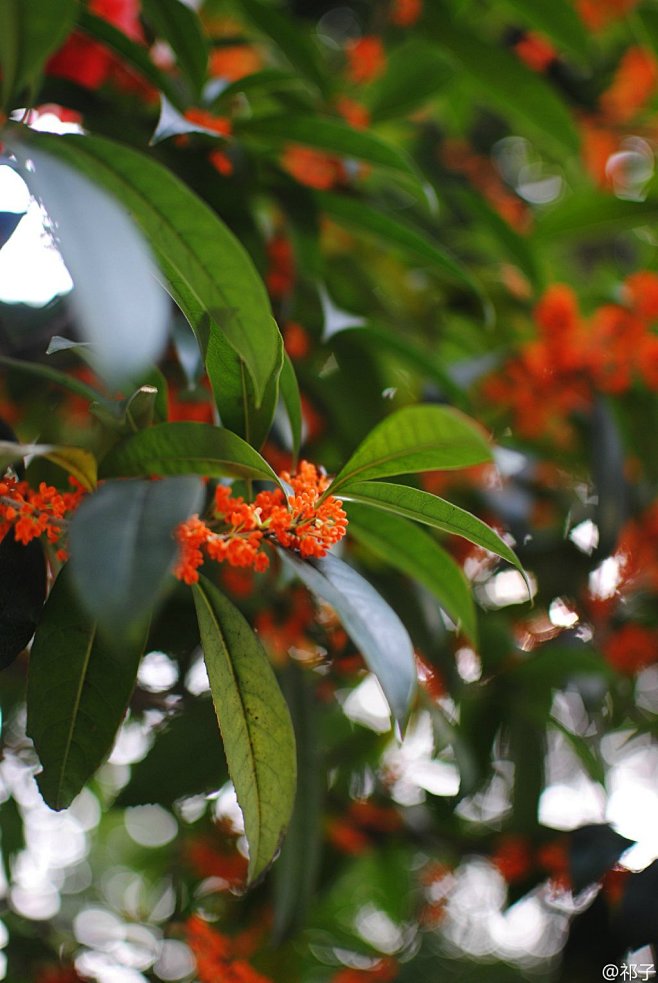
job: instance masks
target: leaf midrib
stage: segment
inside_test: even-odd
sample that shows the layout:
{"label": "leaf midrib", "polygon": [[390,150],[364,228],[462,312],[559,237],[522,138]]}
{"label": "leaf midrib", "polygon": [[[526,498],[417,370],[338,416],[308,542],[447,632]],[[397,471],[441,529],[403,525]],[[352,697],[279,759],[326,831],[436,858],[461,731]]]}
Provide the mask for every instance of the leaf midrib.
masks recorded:
{"label": "leaf midrib", "polygon": [[56,798],[57,806],[61,806],[63,801],[61,797],[74,736],[78,721],[78,716],[82,700],[82,694],[86,683],[90,660],[97,632],[97,626],[95,622],[91,629],[87,646],[84,656],[82,670],[73,703],[73,710],[70,717],[70,723],[66,737],[61,765],[58,771],[58,780],[56,784]]}
{"label": "leaf midrib", "polygon": [[[335,493],[336,487],[341,487],[365,471],[373,467],[378,467],[396,459],[429,450],[443,449],[459,442],[447,439],[440,441],[436,440],[414,443],[413,448],[406,450],[393,452],[379,457],[349,471],[347,475],[343,477],[343,473],[350,465],[350,461],[346,464],[344,469],[338,474],[332,483],[331,495]],[[443,468],[450,469],[450,465],[444,465]],[[483,461],[488,459],[483,457]]]}

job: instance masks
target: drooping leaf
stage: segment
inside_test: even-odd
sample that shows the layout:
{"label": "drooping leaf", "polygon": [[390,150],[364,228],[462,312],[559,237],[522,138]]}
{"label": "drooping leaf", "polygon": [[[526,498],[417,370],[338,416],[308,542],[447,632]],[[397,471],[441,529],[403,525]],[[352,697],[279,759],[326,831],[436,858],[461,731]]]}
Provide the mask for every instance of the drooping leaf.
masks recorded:
{"label": "drooping leaf", "polygon": [[278,400],[281,370],[283,359],[283,342],[279,337],[279,356],[276,367],[270,379],[260,406],[256,405],[254,388],[243,361],[231,347],[222,335],[214,334],[209,339],[206,354],[206,364],[220,418],[224,426],[247,441],[252,447],[259,449],[266,440],[272,425]]}
{"label": "drooping leaf", "polygon": [[6,356],[0,355],[0,365],[17,372],[37,377],[51,382],[69,391],[90,401],[104,401],[103,395],[97,390],[85,383],[70,375],[38,362],[24,361]]}
{"label": "drooping leaf", "polygon": [[280,380],[280,386],[281,398],[285,407],[291,430],[293,461],[293,467],[298,457],[301,443],[302,427],[302,412],[299,388],[294,368],[288,355],[284,352],[284,358]]}
{"label": "drooping leaf", "polygon": [[193,588],[204,654],[216,713],[223,739],[228,768],[244,818],[246,834],[249,845],[249,881],[253,882],[267,869],[280,846],[292,814],[296,782],[296,760],[295,737],[288,709],[266,655],[257,637],[242,615],[223,594],[203,577]]}
{"label": "drooping leaf", "polygon": [[21,88],[32,83],[42,71],[46,60],[63,42],[73,26],[77,10],[75,0],[62,0],[56,4],[48,0],[30,0],[29,4],[22,0],[4,0],[0,5],[0,76],[2,87],[2,105],[6,108],[14,108],[16,104],[13,100]]}
{"label": "drooping leaf", "polygon": [[360,444],[335,478],[331,487],[331,494],[336,494],[340,488],[358,482],[395,475],[440,469],[461,468],[491,460],[491,451],[482,430],[466,415],[450,407],[434,405],[416,405],[402,408],[379,423]]}
{"label": "drooping leaf", "polygon": [[57,579],[48,599],[31,649],[27,697],[27,731],[33,741],[43,769],[37,779],[43,798],[52,809],[60,810],[68,806],[110,752],[115,735],[122,721],[134,684],[144,641],[143,635],[117,650],[104,644],[92,619],[83,611],[69,578],[67,569]]}
{"label": "drooping leaf", "polygon": [[477,626],[475,608],[469,584],[461,569],[452,557],[429,536],[408,520],[393,513],[381,513],[364,505],[352,504],[347,509],[350,535],[388,563],[419,582],[434,594],[453,621],[459,624],[473,642],[477,644]]}
{"label": "drooping leaf", "polygon": [[322,94],[327,95],[329,88],[328,79],[321,67],[320,52],[291,20],[270,4],[259,2],[259,0],[239,0],[239,5],[253,26],[272,40],[299,74],[314,85]]}
{"label": "drooping leaf", "polygon": [[328,192],[316,192],[315,196],[320,207],[336,222],[353,230],[375,237],[386,244],[388,248],[394,247],[414,261],[425,263],[459,282],[463,283],[479,297],[483,304],[488,303],[483,296],[482,287],[466,268],[443,247],[409,224],[374,208],[359,198]]}
{"label": "drooping leaf", "polygon": [[426,13],[426,20],[431,28],[432,37],[459,65],[465,83],[469,78],[483,101],[489,102],[521,127],[523,132],[534,136],[558,158],[566,154],[577,154],[579,142],[573,119],[566,106],[547,82],[528,68],[498,43],[491,43],[476,35],[471,27],[451,20],[430,7]]}
{"label": "drooping leaf", "polygon": [[274,142],[280,144],[295,143],[365,162],[382,169],[413,187],[423,201],[426,196],[425,182],[411,158],[395,146],[368,132],[357,130],[338,120],[305,115],[279,114],[242,121],[235,128],[237,134]]}
{"label": "drooping leaf", "polygon": [[23,177],[34,194],[40,199],[54,224],[57,242],[74,282],[70,302],[81,331],[92,344],[93,358],[99,372],[114,384],[138,373],[159,357],[166,340],[169,317],[169,306],[166,295],[156,279],[156,269],[144,238],[122,205],[84,175],[49,152],[31,142],[29,148],[17,140],[11,147],[23,164]]}
{"label": "drooping leaf", "polygon": [[521,23],[548,36],[556,45],[580,60],[586,60],[589,52],[589,40],[582,20],[574,7],[568,0],[535,0],[531,3],[527,3],[522,0],[504,0],[504,3]]}
{"label": "drooping leaf", "polygon": [[25,648],[37,628],[46,596],[47,578],[46,560],[41,542],[35,539],[26,545],[15,541],[13,530],[10,530],[0,542],[0,669],[6,668]]}
{"label": "drooping leaf", "polygon": [[107,481],[93,494],[84,500],[73,515],[69,530],[70,567],[73,585],[84,608],[108,637],[122,644],[124,638],[135,638],[140,635],[154,605],[165,589],[178,549],[173,533],[177,525],[199,510],[203,495],[201,482],[195,477],[187,476],[155,481],[130,480]]}
{"label": "drooping leaf", "polygon": [[[30,148],[35,144],[65,160],[81,172],[91,176],[124,204],[149,241],[167,281],[169,291],[195,330],[204,355],[207,345],[207,334],[221,330],[244,361],[253,380],[257,402],[261,401],[277,364],[279,332],[272,316],[266,290],[246,251],[215,213],[166,168],[143,154],[104,138],[72,135],[60,136],[34,132],[30,137]],[[201,313],[205,319],[201,326]]]}
{"label": "drooping leaf", "polygon": [[420,106],[444,86],[454,76],[454,69],[434,44],[414,37],[392,50],[387,60],[386,72],[367,87],[364,93],[373,123],[402,116]]}
{"label": "drooping leaf", "polygon": [[208,424],[192,422],[173,422],[154,425],[131,436],[114,447],[101,463],[100,472],[103,477],[113,476],[166,475],[197,474],[209,476],[221,476],[278,481],[276,474],[256,450],[235,434],[226,429]]}
{"label": "drooping leaf", "polygon": [[471,513],[430,493],[405,485],[377,481],[350,484],[340,495],[344,499],[382,509],[455,535],[459,535],[506,560],[522,572],[521,564],[515,554],[496,532]]}
{"label": "drooping leaf", "polygon": [[195,94],[199,93],[206,78],[208,58],[207,41],[196,10],[180,0],[142,0],[143,15],[159,36],[169,44],[176,56],[177,63],[192,84]]}
{"label": "drooping leaf", "polygon": [[312,561],[300,560],[292,552],[280,550],[280,554],[311,592],[331,605],[336,611],[345,629],[359,649],[371,672],[377,677],[395,718],[402,727],[405,723],[416,687],[416,668],[412,643],[406,630],[398,616],[365,579],[347,564],[331,555]]}
{"label": "drooping leaf", "polygon": [[130,780],[120,793],[114,804],[120,808],[154,803],[170,807],[178,798],[195,794],[203,794],[220,788],[229,779],[212,701],[206,697],[185,702],[183,710],[168,721],[156,733],[154,743],[145,757],[132,767]]}
{"label": "drooping leaf", "polygon": [[274,921],[273,932],[275,940],[280,941],[292,934],[304,923],[315,889],[322,852],[322,807],[325,789],[325,778],[319,742],[320,738],[319,727],[320,708],[316,704],[313,681],[306,672],[291,661],[282,675],[281,683],[293,720],[297,749],[297,792],[290,826],[274,871]]}

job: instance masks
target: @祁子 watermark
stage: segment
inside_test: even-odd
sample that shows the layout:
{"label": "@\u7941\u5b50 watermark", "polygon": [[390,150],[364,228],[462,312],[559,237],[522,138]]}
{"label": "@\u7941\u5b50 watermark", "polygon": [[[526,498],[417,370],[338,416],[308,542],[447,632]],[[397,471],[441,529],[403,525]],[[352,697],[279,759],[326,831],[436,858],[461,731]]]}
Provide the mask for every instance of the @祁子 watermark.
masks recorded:
{"label": "@\u7941\u5b50 watermark", "polygon": [[607,980],[646,981],[655,978],[656,974],[654,963],[628,963],[619,966],[615,964],[606,964],[602,970],[602,979]]}

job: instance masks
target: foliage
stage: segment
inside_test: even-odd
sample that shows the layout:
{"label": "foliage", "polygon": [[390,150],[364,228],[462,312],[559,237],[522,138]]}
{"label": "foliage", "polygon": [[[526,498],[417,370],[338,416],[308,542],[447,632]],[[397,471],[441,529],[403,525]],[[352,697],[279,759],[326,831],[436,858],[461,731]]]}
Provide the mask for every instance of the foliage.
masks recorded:
{"label": "foliage", "polygon": [[[549,0],[461,3],[397,0],[340,4],[286,0],[91,0],[0,3],[1,177],[24,181],[74,282],[45,304],[0,303],[0,644],[2,732],[0,843],[5,870],[6,980],[147,980],[331,983],[452,979],[599,980],[604,963],[641,965],[658,934],[654,860],[639,861],[619,809],[619,782],[635,764],[655,768],[658,560],[658,475],[652,438],[658,414],[655,130],[658,81],[658,10],[652,0]],[[29,219],[0,211],[0,270]]]}

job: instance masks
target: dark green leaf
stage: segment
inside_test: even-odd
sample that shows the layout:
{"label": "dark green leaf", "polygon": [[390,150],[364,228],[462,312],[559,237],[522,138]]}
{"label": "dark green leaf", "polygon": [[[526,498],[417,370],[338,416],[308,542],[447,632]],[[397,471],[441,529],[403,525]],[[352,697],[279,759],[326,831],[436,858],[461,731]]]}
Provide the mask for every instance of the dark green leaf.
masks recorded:
{"label": "dark green leaf", "polygon": [[213,704],[210,699],[201,698],[186,702],[182,711],[166,722],[156,733],[154,743],[144,759],[132,766],[130,780],[120,793],[114,804],[120,808],[152,803],[169,806],[177,799],[195,794],[203,794],[220,788],[229,779]]}
{"label": "dark green leaf", "polygon": [[522,132],[534,136],[561,159],[566,152],[570,155],[578,153],[579,141],[573,119],[567,108],[547,82],[520,62],[513,54],[506,51],[498,43],[490,43],[480,38],[467,25],[454,22],[429,9],[427,19],[432,26],[432,34],[438,44],[450,54],[462,69],[464,81],[470,78],[483,100],[489,102],[522,128]]}
{"label": "dark green leaf", "polygon": [[[197,333],[204,356],[207,345],[207,334],[221,330],[244,361],[253,379],[258,403],[262,399],[279,357],[279,332],[273,318],[265,288],[244,248],[212,210],[165,167],[141,153],[103,138],[72,135],[62,137],[42,133],[30,135],[30,148],[35,141],[47,151],[60,157],[101,184],[124,204],[148,239],[168,282],[169,290]],[[205,337],[201,336],[200,314],[205,316]]]}
{"label": "dark green leaf", "polygon": [[35,539],[26,545],[15,541],[12,529],[0,540],[0,669],[6,668],[23,651],[35,632],[46,596],[47,576],[45,556],[41,542]]}
{"label": "dark green leaf", "polygon": [[90,401],[104,401],[104,398],[100,392],[83,382],[70,375],[37,362],[23,361],[6,356],[0,355],[0,365],[17,372],[34,376],[51,382],[69,391]]}
{"label": "dark green leaf", "polygon": [[244,439],[256,449],[262,447],[270,431],[278,402],[281,368],[283,360],[283,341],[279,338],[279,359],[266,389],[261,405],[257,407],[253,384],[243,361],[231,347],[222,335],[216,334],[210,336],[206,353],[206,364],[219,414],[223,425]]}
{"label": "dark green leaf", "polygon": [[280,846],[292,813],[296,782],[296,754],[294,733],[288,709],[266,655],[257,637],[242,615],[221,592],[203,577],[193,588],[203,648],[215,709],[223,739],[228,768],[244,818],[246,834],[249,845],[249,881],[253,882],[267,869]]}
{"label": "dark green leaf", "polygon": [[571,195],[548,210],[538,220],[535,233],[536,240],[540,243],[544,240],[560,238],[566,236],[576,239],[605,237],[644,226],[654,227],[658,214],[658,200],[650,198],[642,202],[624,200],[597,192],[580,192],[576,195]]}
{"label": "dark green leaf", "polygon": [[58,810],[66,808],[110,752],[115,735],[122,721],[134,684],[144,639],[140,637],[118,651],[103,644],[91,619],[81,610],[66,569],[58,578],[51,592],[31,650],[27,699],[27,731],[32,738],[43,769],[37,780],[44,799],[51,808]]}
{"label": "dark green leaf", "polygon": [[430,537],[411,522],[392,513],[383,514],[364,505],[351,504],[348,509],[350,535],[388,563],[415,579],[434,594],[453,621],[457,622],[473,642],[477,645],[477,624],[474,604],[469,584],[455,560]]}
{"label": "dark green leaf", "polygon": [[384,75],[370,84],[364,93],[370,110],[371,118],[374,123],[384,120],[399,117],[420,106],[445,85],[454,76],[454,70],[436,46],[426,41],[414,38],[392,50],[388,58],[387,69]]}
{"label": "dark green leaf", "polygon": [[295,24],[290,17],[278,12],[271,4],[258,2],[260,0],[239,0],[239,4],[249,20],[256,28],[272,40],[299,74],[315,85],[320,92],[327,95],[329,87],[328,80],[321,68],[320,52],[301,31],[299,24]]}
{"label": "dark green leaf", "polygon": [[214,105],[218,106],[234,98],[238,93],[251,94],[263,90],[269,95],[281,89],[287,89],[297,87],[303,83],[298,74],[280,69],[266,68],[236,80],[224,87],[214,100]]}
{"label": "dark green leaf", "polygon": [[154,605],[165,589],[178,549],[173,533],[177,525],[199,509],[203,494],[201,482],[195,477],[179,477],[158,481],[107,481],[92,495],[86,498],[75,512],[69,529],[70,565],[73,584],[85,609],[109,638],[115,637],[120,645],[125,637],[135,637],[141,633]]}
{"label": "dark green leaf", "polygon": [[142,0],[142,8],[144,17],[152,26],[157,34],[170,45],[175,54],[179,66],[191,82],[195,93],[199,94],[206,79],[208,57],[207,42],[196,10],[180,0]]}
{"label": "dark green leaf", "polygon": [[209,424],[190,422],[161,423],[137,433],[115,446],[101,463],[102,476],[119,476],[199,474],[209,476],[223,476],[278,481],[276,474],[256,450],[239,437],[226,429]]}
{"label": "dark green leaf", "polygon": [[576,895],[602,877],[610,868],[614,866],[625,851],[635,845],[635,841],[627,838],[616,832],[607,824],[589,824],[573,830],[570,837],[570,862],[573,890]]}
{"label": "dark green leaf", "polygon": [[184,110],[185,105],[167,75],[160,71],[152,61],[147,48],[135,42],[122,31],[104,18],[96,16],[86,9],[81,9],[78,23],[80,28],[91,37],[110,49],[141,76],[153,84],[173,104]]}
{"label": "dark green leaf", "polygon": [[288,355],[284,352],[284,358],[280,381],[281,398],[285,407],[291,430],[293,462],[297,461],[301,444],[302,426],[302,412],[299,388],[294,368]]}
{"label": "dark green leaf", "polygon": [[297,749],[297,794],[290,826],[274,871],[274,938],[279,941],[292,934],[304,924],[314,894],[322,851],[322,807],[325,789],[325,779],[319,743],[319,723],[320,709],[315,700],[313,679],[309,673],[290,662],[281,678],[282,688],[290,710],[294,726]]}
{"label": "dark green leaf", "polygon": [[518,558],[497,533],[474,515],[434,495],[409,486],[376,481],[351,484],[340,496],[344,499],[382,509],[464,538],[503,558],[523,572]]}
{"label": "dark green leaf", "polygon": [[2,81],[3,107],[15,108],[14,96],[18,95],[21,88],[32,83],[43,70],[45,61],[63,42],[73,26],[77,8],[75,0],[65,0],[55,3],[50,0],[4,0],[0,5],[0,77]]}
{"label": "dark green leaf", "polygon": [[236,133],[283,144],[296,143],[326,151],[330,153],[363,161],[383,169],[413,185],[421,198],[426,197],[426,185],[413,160],[395,146],[368,132],[356,130],[344,123],[335,119],[288,114],[261,117],[236,123]]}
{"label": "dark green leaf", "polygon": [[587,60],[590,44],[583,22],[573,5],[567,0],[534,0],[530,3],[520,0],[504,0],[504,3],[521,23],[546,35],[559,47],[570,53],[580,60]]}
{"label": "dark green leaf", "polygon": [[416,685],[416,670],[413,646],[404,626],[397,615],[368,582],[349,566],[332,555],[314,561],[303,561],[288,551],[281,550],[280,554],[310,591],[334,608],[345,629],[361,652],[370,670],[378,679],[395,719],[403,726],[409,712]]}
{"label": "dark green leaf", "polygon": [[331,487],[331,494],[336,494],[340,488],[358,482],[395,475],[442,469],[461,468],[491,460],[491,451],[483,432],[474,421],[459,411],[450,407],[434,405],[416,405],[402,408],[379,423],[362,442],[335,478]]}
{"label": "dark green leaf", "polygon": [[388,249],[394,247],[416,262],[426,263],[452,278],[468,286],[480,299],[484,306],[488,304],[483,294],[481,285],[474,279],[466,267],[441,246],[407,223],[375,209],[359,198],[327,192],[317,192],[315,197],[320,207],[337,223],[385,242]]}

